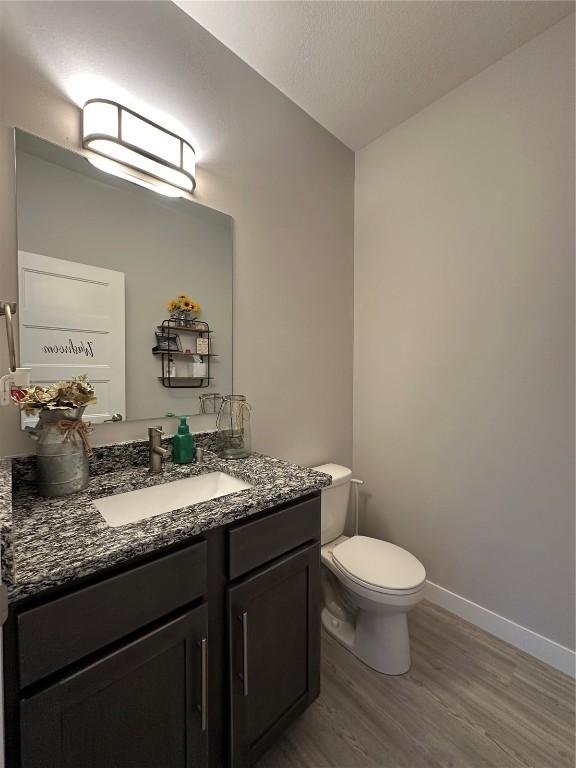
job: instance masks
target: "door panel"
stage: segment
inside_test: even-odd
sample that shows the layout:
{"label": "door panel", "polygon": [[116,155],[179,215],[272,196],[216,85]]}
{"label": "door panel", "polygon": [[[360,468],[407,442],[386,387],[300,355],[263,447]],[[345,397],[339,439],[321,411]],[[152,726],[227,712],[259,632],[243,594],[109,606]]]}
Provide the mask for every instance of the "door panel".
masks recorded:
{"label": "door panel", "polygon": [[[110,759],[116,759],[119,766],[167,766],[186,766],[186,697],[185,686],[175,681],[186,678],[186,644],[178,644],[168,648],[142,665],[127,672],[108,685],[88,694],[80,695],[73,701],[69,701],[63,709],[61,719],[63,768],[77,768],[81,766],[110,766]],[[150,739],[148,735],[153,733],[163,737]]]}
{"label": "door panel", "polygon": [[237,768],[253,764],[289,722],[309,705],[319,693],[319,545],[313,544],[297,551],[230,588],[228,594],[231,661],[232,765]]}
{"label": "door panel", "polygon": [[247,714],[247,738],[252,744],[268,729],[270,722],[275,722],[301,697],[305,695],[307,688],[307,617],[308,611],[307,600],[303,599],[307,592],[307,570],[301,570],[286,577],[249,604],[248,657],[250,703]]}
{"label": "door panel", "polygon": [[202,639],[206,639],[207,608],[203,605],[55,684],[46,690],[21,702],[22,768],[163,768],[201,768],[206,765],[206,732],[203,728],[202,708],[206,706],[203,669]]}

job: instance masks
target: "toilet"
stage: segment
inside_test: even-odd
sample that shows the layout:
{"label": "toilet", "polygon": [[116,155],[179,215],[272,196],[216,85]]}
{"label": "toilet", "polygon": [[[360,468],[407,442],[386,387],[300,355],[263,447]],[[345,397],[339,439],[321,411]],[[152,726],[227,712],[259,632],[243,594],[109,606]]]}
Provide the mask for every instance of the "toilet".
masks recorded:
{"label": "toilet", "polygon": [[349,537],[344,535],[352,474],[350,469],[334,464],[326,464],[313,468],[332,477],[332,485],[321,491],[321,536],[322,590],[323,596],[322,623],[326,631],[370,667],[379,672],[390,675],[404,674],[410,667],[410,649],[407,613],[423,599],[426,573],[419,560],[407,551],[391,543],[369,537],[356,535]]}

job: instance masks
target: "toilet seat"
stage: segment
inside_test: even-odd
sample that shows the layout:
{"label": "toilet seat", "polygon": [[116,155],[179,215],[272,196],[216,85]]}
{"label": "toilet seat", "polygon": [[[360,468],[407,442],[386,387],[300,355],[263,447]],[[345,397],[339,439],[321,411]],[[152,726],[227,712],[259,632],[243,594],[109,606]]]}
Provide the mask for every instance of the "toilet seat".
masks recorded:
{"label": "toilet seat", "polygon": [[341,573],[354,582],[371,591],[394,595],[408,595],[421,590],[425,582],[426,572],[419,560],[407,551],[391,543],[364,536],[354,536],[333,547],[332,556],[334,565]]}

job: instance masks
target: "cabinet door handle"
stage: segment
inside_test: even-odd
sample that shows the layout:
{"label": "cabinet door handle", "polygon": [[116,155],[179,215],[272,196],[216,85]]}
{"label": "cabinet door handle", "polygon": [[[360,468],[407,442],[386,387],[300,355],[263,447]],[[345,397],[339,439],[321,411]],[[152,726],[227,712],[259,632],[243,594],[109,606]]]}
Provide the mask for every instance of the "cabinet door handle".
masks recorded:
{"label": "cabinet door handle", "polygon": [[208,645],[207,638],[203,637],[199,643],[201,651],[201,701],[199,707],[201,715],[201,727],[202,731],[207,731],[208,690]]}
{"label": "cabinet door handle", "polygon": [[243,682],[243,694],[246,698],[248,695],[248,614],[246,610],[238,617],[242,624],[242,673],[240,676]]}

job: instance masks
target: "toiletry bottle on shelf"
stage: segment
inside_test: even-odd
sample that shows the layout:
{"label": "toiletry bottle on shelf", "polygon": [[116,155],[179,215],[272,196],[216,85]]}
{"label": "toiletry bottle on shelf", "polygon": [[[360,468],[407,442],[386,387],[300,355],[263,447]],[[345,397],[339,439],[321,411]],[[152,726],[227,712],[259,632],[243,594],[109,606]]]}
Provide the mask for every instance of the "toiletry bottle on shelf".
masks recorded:
{"label": "toiletry bottle on shelf", "polygon": [[186,355],[190,356],[189,360],[183,359],[183,365],[184,375],[189,378],[193,377],[192,376],[192,363],[188,361],[192,359],[192,352],[190,348],[186,348],[184,351]]}
{"label": "toiletry bottle on shelf", "polygon": [[174,462],[178,464],[185,464],[194,462],[195,449],[194,436],[190,433],[186,416],[181,416],[177,434],[173,437],[172,444],[172,457]]}
{"label": "toiletry bottle on shelf", "polygon": [[192,354],[192,363],[189,364],[190,372],[191,377],[196,378],[204,378],[207,374],[207,364],[202,360],[202,356],[198,354]]}
{"label": "toiletry bottle on shelf", "polygon": [[173,356],[169,356],[168,361],[168,377],[171,378],[175,378],[176,376],[176,367]]}

